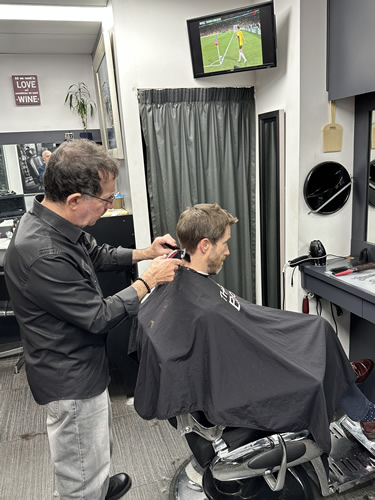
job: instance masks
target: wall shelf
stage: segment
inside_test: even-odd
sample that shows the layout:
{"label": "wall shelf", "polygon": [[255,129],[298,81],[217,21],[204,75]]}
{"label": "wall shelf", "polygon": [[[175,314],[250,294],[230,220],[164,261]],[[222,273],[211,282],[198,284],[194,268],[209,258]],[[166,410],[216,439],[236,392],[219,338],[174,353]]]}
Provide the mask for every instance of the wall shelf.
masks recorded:
{"label": "wall shelf", "polygon": [[335,263],[327,264],[327,266],[317,266],[310,264],[303,264],[300,266],[302,287],[356,315],[375,324],[375,294],[371,293],[366,290],[342,281],[325,272],[333,267],[350,265],[350,261],[340,262],[339,265],[335,259]]}

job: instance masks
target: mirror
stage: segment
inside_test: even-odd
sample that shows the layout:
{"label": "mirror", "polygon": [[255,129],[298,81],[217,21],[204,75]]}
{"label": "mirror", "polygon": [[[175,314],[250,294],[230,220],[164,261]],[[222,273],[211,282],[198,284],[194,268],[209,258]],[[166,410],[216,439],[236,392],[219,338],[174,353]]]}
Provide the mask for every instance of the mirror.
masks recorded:
{"label": "mirror", "polygon": [[56,144],[46,143],[29,143],[25,144],[16,144],[18,161],[19,165],[23,189],[23,194],[33,194],[41,192],[44,192],[43,181],[43,176],[48,160],[46,160],[46,153],[52,153],[56,148]]}
{"label": "mirror", "polygon": [[309,214],[313,213],[321,215],[327,215],[335,213],[343,207],[348,200],[351,192],[351,179],[349,174],[345,167],[339,163],[330,161],[331,162],[323,162],[315,166],[306,177],[303,190],[305,201],[310,209]]}
{"label": "mirror", "polygon": [[[65,135],[64,131],[42,131],[40,132],[28,132],[6,133],[0,134],[0,192],[14,191],[18,195],[24,195],[27,211],[31,208],[35,194],[44,192],[42,179],[43,175],[43,154],[46,150],[53,152],[59,144],[65,140]],[[92,129],[93,139],[96,143],[101,143],[100,133],[99,129]],[[74,130],[70,132],[74,137],[79,137],[80,130]]]}
{"label": "mirror", "polygon": [[355,117],[354,140],[353,191],[352,237],[351,244],[351,254],[358,257],[362,249],[367,248],[370,260],[375,260],[375,207],[369,202],[373,198],[370,184],[371,166],[371,162],[375,157],[375,150],[372,149],[372,136],[373,134],[372,125],[375,121],[375,92],[359,95],[355,97]]}
{"label": "mirror", "polygon": [[285,211],[284,192],[284,178],[285,174],[284,159],[284,114],[283,110],[279,110],[259,115],[259,153],[260,175],[260,219],[261,253],[262,299],[262,305],[275,308],[284,308],[282,288],[282,271],[285,260],[285,245],[284,238],[285,224],[284,215]]}
{"label": "mirror", "polygon": [[[46,164],[48,161],[46,152],[50,151],[52,153],[57,147],[57,143],[26,143],[22,144],[13,144],[0,146],[0,191],[13,191],[19,195],[24,195],[27,207],[31,206],[35,194],[44,192],[43,183],[43,176]],[[30,198],[30,203],[27,202]]]}
{"label": "mirror", "polygon": [[371,131],[369,163],[369,173],[368,196],[368,201],[367,232],[367,240],[370,242],[375,243],[375,111],[372,111],[371,116]]}
{"label": "mirror", "polygon": [[105,146],[114,158],[123,159],[124,157],[121,135],[120,121],[117,100],[117,95],[111,43],[110,32],[104,31],[99,41],[93,60],[93,65],[98,102],[98,106],[103,142]]}
{"label": "mirror", "polygon": [[8,181],[6,167],[4,155],[3,148],[4,147],[0,146],[0,192],[2,192],[7,191],[9,187],[8,185]]}

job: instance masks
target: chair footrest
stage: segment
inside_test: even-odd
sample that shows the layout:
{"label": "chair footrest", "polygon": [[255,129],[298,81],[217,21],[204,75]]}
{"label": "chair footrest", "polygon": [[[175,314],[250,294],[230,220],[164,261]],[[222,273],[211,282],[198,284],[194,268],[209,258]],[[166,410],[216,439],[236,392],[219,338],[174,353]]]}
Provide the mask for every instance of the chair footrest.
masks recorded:
{"label": "chair footrest", "polygon": [[[331,440],[331,451],[328,460],[328,477],[327,490],[323,491],[323,486],[319,481],[315,471],[310,463],[302,464],[310,476],[322,491],[323,496],[344,492],[356,486],[371,480],[375,478],[375,462],[372,453],[364,448],[362,443],[357,440],[357,435],[355,436],[347,429],[348,421],[344,423],[345,420],[334,422],[330,424]],[[357,426],[350,424],[351,430]]]}

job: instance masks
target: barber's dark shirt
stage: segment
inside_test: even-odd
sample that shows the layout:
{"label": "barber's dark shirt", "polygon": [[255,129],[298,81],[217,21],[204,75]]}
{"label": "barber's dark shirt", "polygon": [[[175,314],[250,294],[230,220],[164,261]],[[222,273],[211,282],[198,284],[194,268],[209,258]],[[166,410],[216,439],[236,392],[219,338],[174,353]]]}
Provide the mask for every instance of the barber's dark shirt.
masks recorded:
{"label": "barber's dark shirt", "polygon": [[11,241],[4,260],[5,279],[22,335],[28,381],[36,402],[42,404],[61,399],[84,399],[96,396],[105,390],[110,380],[105,347],[106,332],[128,316],[133,316],[138,312],[139,300],[134,287],[129,287],[109,297],[104,298],[96,275],[96,271],[108,271],[132,265],[132,249],[114,248],[107,245],[98,246],[94,238],[41,204],[42,196],[37,196],[32,209],[23,216]]}

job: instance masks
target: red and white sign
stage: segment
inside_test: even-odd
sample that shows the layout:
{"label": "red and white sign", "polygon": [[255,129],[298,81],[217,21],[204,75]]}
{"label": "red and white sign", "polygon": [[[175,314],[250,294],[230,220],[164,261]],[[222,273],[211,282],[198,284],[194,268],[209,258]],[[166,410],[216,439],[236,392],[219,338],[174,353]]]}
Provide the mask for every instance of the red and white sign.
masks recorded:
{"label": "red and white sign", "polygon": [[41,105],[40,97],[39,93],[38,80],[36,75],[13,75],[12,78],[16,105]]}

